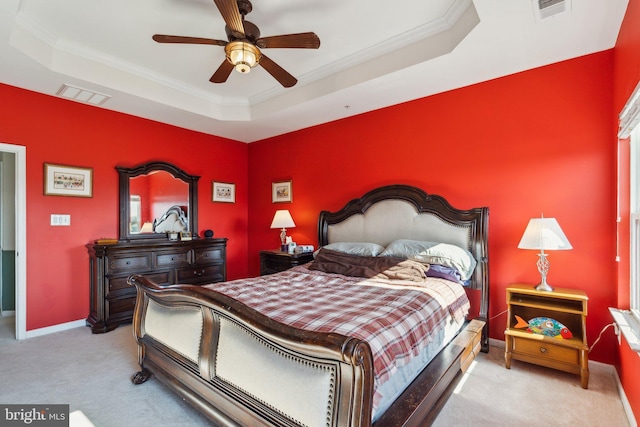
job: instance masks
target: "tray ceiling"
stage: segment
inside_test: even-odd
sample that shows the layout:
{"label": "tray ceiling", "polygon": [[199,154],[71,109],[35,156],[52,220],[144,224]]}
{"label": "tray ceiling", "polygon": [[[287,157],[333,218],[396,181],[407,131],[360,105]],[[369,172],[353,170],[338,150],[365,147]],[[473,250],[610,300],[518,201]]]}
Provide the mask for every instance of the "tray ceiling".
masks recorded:
{"label": "tray ceiling", "polygon": [[112,0],[105,2],[81,0],[3,0],[0,5],[0,82],[57,97],[64,84],[106,95],[97,108],[109,109],[239,141],[250,142],[548,64],[608,49],[613,47],[629,0],[565,0],[565,10],[543,19],[539,17],[538,0],[408,0],[400,3],[380,0],[327,0],[312,2],[305,0],[255,0],[247,19],[259,26],[263,36],[314,31],[322,41],[319,49],[268,49],[265,53],[299,80],[297,85],[286,90],[264,70],[258,67],[245,75],[233,71],[225,84],[210,84],[209,79],[224,58],[224,47],[207,45],[159,44],[150,39],[155,33],[225,39],[224,22],[212,0]]}

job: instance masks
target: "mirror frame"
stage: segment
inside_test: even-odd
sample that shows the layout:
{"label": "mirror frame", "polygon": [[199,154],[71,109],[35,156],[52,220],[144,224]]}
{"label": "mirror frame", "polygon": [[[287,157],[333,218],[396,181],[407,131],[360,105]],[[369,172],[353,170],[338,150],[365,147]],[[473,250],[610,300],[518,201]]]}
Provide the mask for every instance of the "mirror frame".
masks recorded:
{"label": "mirror frame", "polygon": [[131,168],[116,166],[119,176],[119,220],[120,236],[119,240],[123,241],[157,239],[167,239],[166,233],[131,233],[129,229],[130,205],[130,179],[141,175],[145,175],[154,171],[164,171],[169,173],[174,177],[187,183],[189,187],[188,221],[189,225],[189,231],[195,239],[199,236],[197,235],[198,229],[197,225],[198,211],[198,181],[201,177],[188,174],[179,168],[169,163],[165,162],[156,161],[142,164],[138,166]]}

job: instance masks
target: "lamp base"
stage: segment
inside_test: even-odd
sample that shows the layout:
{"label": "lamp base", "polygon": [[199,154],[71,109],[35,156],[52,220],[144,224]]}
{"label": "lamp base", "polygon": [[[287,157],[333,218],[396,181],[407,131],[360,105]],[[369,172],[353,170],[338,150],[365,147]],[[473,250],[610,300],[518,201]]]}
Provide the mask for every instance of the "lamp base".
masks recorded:
{"label": "lamp base", "polygon": [[538,284],[535,289],[539,291],[544,291],[551,292],[554,290],[545,280],[545,282]]}
{"label": "lamp base", "polygon": [[542,249],[541,252],[538,254],[539,258],[536,265],[541,276],[541,282],[536,286],[535,290],[541,291],[552,292],[553,288],[548,284],[546,278],[548,273],[549,267],[549,262],[547,258],[547,253],[546,255]]}

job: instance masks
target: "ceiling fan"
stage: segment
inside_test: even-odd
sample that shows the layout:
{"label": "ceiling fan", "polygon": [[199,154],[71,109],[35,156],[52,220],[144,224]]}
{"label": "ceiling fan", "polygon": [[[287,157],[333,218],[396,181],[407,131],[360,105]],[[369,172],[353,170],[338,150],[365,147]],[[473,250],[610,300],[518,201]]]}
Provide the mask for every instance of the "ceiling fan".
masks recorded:
{"label": "ceiling fan", "polygon": [[292,87],[297,83],[297,79],[262,53],[261,49],[272,48],[295,48],[318,49],[320,45],[320,41],[317,35],[311,32],[264,37],[260,38],[260,31],[256,25],[245,20],[245,15],[252,11],[252,3],[248,0],[213,0],[226,23],[225,30],[229,41],[195,37],[156,34],[151,38],[159,43],[202,44],[224,46],[226,58],[209,80],[214,83],[225,83],[234,68],[241,73],[248,73],[255,65],[260,65],[284,87]]}

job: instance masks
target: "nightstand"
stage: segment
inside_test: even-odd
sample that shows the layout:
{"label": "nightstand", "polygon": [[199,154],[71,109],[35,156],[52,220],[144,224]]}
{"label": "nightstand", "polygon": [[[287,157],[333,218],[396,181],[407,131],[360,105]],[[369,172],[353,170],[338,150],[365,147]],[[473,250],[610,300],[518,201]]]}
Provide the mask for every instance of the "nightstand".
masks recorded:
{"label": "nightstand", "polygon": [[[508,311],[505,335],[505,358],[506,368],[510,369],[512,359],[523,361],[580,375],[582,388],[588,388],[588,348],[586,334],[587,296],[583,291],[571,289],[556,288],[551,292],[536,290],[534,285],[512,284],[506,288],[506,299]],[[574,336],[569,339],[560,339],[527,332],[525,328],[519,329],[513,328],[517,322],[515,315],[519,316],[527,322],[536,317],[546,317],[554,319],[566,326]]]}
{"label": "nightstand", "polygon": [[260,251],[260,275],[272,274],[278,272],[284,271],[293,267],[304,264],[313,260],[313,253],[311,252],[290,254],[277,249],[275,250],[266,250]]}

